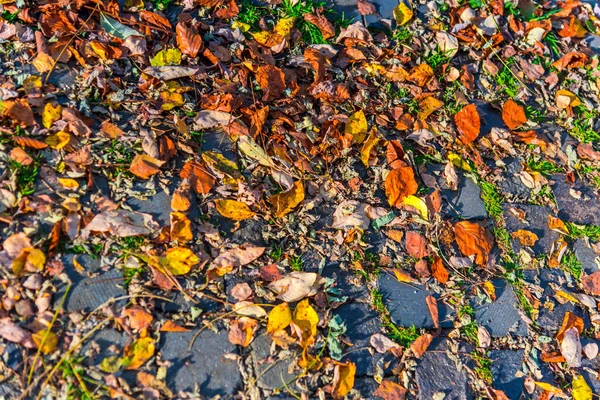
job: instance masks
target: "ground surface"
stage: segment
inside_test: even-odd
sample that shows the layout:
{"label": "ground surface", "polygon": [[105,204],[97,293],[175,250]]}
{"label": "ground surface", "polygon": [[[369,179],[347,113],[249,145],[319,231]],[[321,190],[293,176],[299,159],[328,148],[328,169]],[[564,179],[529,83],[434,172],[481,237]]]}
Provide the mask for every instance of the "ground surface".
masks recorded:
{"label": "ground surface", "polygon": [[2,302],[0,306],[0,398],[192,398],[507,399],[590,398],[600,396],[599,317],[596,296],[600,296],[600,140],[599,7],[583,2],[435,1],[425,4],[346,0],[257,3],[247,0],[0,1],[0,205]]}

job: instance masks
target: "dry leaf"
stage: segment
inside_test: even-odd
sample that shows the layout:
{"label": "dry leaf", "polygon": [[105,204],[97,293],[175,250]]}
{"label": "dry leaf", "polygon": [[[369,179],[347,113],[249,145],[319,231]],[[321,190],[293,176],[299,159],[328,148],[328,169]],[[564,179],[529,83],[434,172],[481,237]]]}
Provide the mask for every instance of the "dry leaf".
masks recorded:
{"label": "dry leaf", "polygon": [[256,79],[263,92],[263,101],[269,101],[280,97],[284,92],[286,88],[285,77],[282,70],[273,65],[266,65],[258,68],[256,75]]}
{"label": "dry leaf", "polygon": [[368,130],[368,126],[365,114],[364,114],[363,110],[360,110],[355,113],[349,117],[345,127],[345,134],[352,136],[354,142],[358,143],[362,143],[366,137]]}
{"label": "dry leaf", "polygon": [[331,393],[334,399],[343,399],[352,389],[354,385],[354,381],[356,370],[356,365],[352,362],[348,362],[345,364],[336,363],[334,371],[334,376],[332,384],[333,388],[332,393]]}
{"label": "dry leaf", "polygon": [[510,98],[504,105],[502,113],[502,118],[505,123],[509,129],[513,130],[521,126],[527,122],[527,118],[523,107],[519,105]]}
{"label": "dry leaf", "polygon": [[485,265],[489,254],[493,246],[494,240],[493,236],[482,226],[479,223],[467,221],[459,221],[454,226],[454,230],[459,249],[464,256],[475,256],[475,263],[478,265]]}
{"label": "dry leaf", "polygon": [[230,323],[229,329],[228,340],[233,344],[239,345],[243,347],[247,347],[252,341],[254,337],[254,330],[258,324],[256,320],[246,317],[242,317]]}
{"label": "dry leaf", "polygon": [[438,308],[437,301],[432,295],[428,295],[425,300],[431,316],[433,321],[434,326],[436,329],[440,329],[439,320],[439,312]]}
{"label": "dry leaf", "polygon": [[455,116],[454,120],[457,126],[459,133],[459,138],[463,144],[468,144],[474,141],[479,136],[480,130],[480,118],[475,105],[473,104],[469,104],[458,112]]}
{"label": "dry leaf", "polygon": [[241,221],[252,217],[257,214],[251,210],[246,203],[228,199],[215,199],[215,205],[218,212],[225,217],[238,221]]}
{"label": "dry leaf", "polygon": [[190,56],[191,57],[196,57],[202,46],[202,39],[195,28],[187,26],[184,22],[179,22],[176,27],[176,31],[177,35],[176,40],[177,40],[177,44],[182,53]]}
{"label": "dry leaf", "polygon": [[387,380],[382,380],[377,390],[373,395],[380,397],[384,400],[405,400],[408,390],[402,386],[394,382]]}
{"label": "dry leaf", "polygon": [[434,278],[440,283],[445,284],[448,280],[449,274],[443,265],[442,260],[439,256],[435,255],[434,260],[431,266],[431,273]]}
{"label": "dry leaf", "polygon": [[521,244],[521,245],[530,247],[535,245],[535,242],[539,239],[537,235],[534,233],[530,231],[524,230],[517,230],[519,231],[512,232],[511,235],[514,238],[518,239]]}
{"label": "dry leaf", "polygon": [[298,328],[300,339],[301,348],[307,348],[308,346],[313,344],[316,339],[317,329],[319,318],[317,313],[312,306],[311,307],[307,298],[298,303],[294,311],[292,319],[293,324]]}
{"label": "dry leaf", "polygon": [[160,172],[160,168],[165,162],[156,159],[148,155],[143,155],[136,155],[132,161],[129,171],[133,174],[140,178],[145,179],[149,178],[156,173]]}
{"label": "dry leaf", "polygon": [[295,302],[310,296],[315,295],[320,287],[324,283],[324,279],[316,273],[310,272],[294,271],[288,275],[269,284],[268,288],[272,290],[278,295],[277,298],[286,302]]}
{"label": "dry leaf", "polygon": [[290,309],[287,303],[283,303],[274,307],[271,311],[268,316],[267,328],[267,332],[270,334],[286,328],[292,321],[292,314]]}
{"label": "dry leaf", "polygon": [[402,26],[409,22],[412,19],[413,15],[413,11],[403,3],[402,2],[394,9],[393,14],[395,19],[398,26]]}
{"label": "dry leaf", "polygon": [[123,360],[123,364],[127,370],[132,370],[140,368],[143,365],[153,356],[155,349],[155,344],[153,338],[148,337],[138,339],[126,348]]}
{"label": "dry leaf", "polygon": [[301,180],[295,182],[291,190],[268,197],[268,201],[273,205],[273,213],[276,218],[281,218],[289,213],[304,200],[304,186]]}
{"label": "dry leaf", "polygon": [[196,161],[188,161],[181,170],[180,175],[181,178],[190,180],[190,186],[196,193],[205,195],[209,193],[215,183],[215,179],[206,169],[202,164]]}
{"label": "dry leaf", "polygon": [[407,166],[392,170],[388,174],[385,181],[385,192],[390,206],[400,207],[404,198],[411,195],[414,195],[418,189],[418,185],[415,179],[412,167]]}
{"label": "dry leaf", "polygon": [[600,295],[600,271],[597,271],[587,276],[582,279],[582,285],[583,289],[587,291],[593,295],[598,296]]}
{"label": "dry leaf", "polygon": [[406,233],[405,240],[407,253],[411,256],[419,259],[428,256],[429,252],[427,240],[423,235],[416,231],[407,231]]}
{"label": "dry leaf", "polygon": [[420,358],[425,352],[427,350],[433,339],[433,335],[426,333],[417,338],[411,345],[410,348],[416,358]]}

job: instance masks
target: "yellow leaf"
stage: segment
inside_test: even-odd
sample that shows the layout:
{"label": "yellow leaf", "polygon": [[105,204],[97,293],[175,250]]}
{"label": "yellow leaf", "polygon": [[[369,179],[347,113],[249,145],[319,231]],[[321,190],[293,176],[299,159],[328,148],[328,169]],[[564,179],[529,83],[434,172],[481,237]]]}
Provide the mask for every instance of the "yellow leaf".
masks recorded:
{"label": "yellow leaf", "polygon": [[376,63],[367,63],[363,65],[363,66],[367,72],[368,72],[372,75],[379,74],[386,74],[387,70],[385,67],[380,64]]}
{"label": "yellow leaf", "polygon": [[144,337],[146,338],[141,338],[135,341],[126,349],[125,353],[125,357],[123,359],[123,364],[128,370],[132,370],[137,369],[143,365],[153,356],[155,349],[155,345],[153,339],[149,337]]}
{"label": "yellow leaf", "polygon": [[199,259],[193,251],[187,248],[181,247],[175,247],[167,250],[165,256],[166,261],[164,267],[168,270],[174,275],[184,275],[188,273],[194,265],[198,264],[200,261]]}
{"label": "yellow leaf", "polygon": [[403,205],[410,206],[418,210],[422,218],[427,221],[428,219],[428,209],[426,203],[421,199],[420,198],[413,195],[408,195],[410,196],[406,196],[403,200]]}
{"label": "yellow leaf", "polygon": [[47,54],[42,52],[40,52],[33,61],[32,63],[34,66],[40,73],[44,73],[49,71],[53,68],[54,62],[53,58]]}
{"label": "yellow leaf", "polygon": [[569,398],[569,397],[565,392],[560,389],[553,386],[545,382],[537,381],[536,380],[535,385],[536,385],[543,390],[550,392],[556,395],[557,396],[565,398]]}
{"label": "yellow leaf", "polygon": [[319,318],[317,313],[312,306],[310,306],[308,299],[303,299],[295,308],[292,320],[294,324],[298,327],[301,332],[300,345],[305,348],[315,342],[317,331],[317,325],[319,321]]}
{"label": "yellow leaf", "polygon": [[[44,329],[32,334],[32,338],[35,343],[38,347],[42,353],[47,354],[52,353],[56,348],[58,343],[58,339],[54,332],[48,331]],[[44,336],[46,338],[44,341]]]}
{"label": "yellow leaf", "polygon": [[372,129],[370,133],[361,150],[361,159],[364,165],[368,167],[369,166],[369,162],[371,151],[378,143],[380,140],[376,129]]}
{"label": "yellow leaf", "polygon": [[396,269],[393,270],[393,271],[396,278],[399,282],[408,283],[413,283],[416,281],[409,274],[403,271]]}
{"label": "yellow leaf", "polygon": [[167,91],[163,91],[159,94],[162,101],[161,109],[168,111],[176,107],[184,106],[185,100],[183,96],[179,93]]}
{"label": "yellow leaf", "polygon": [[114,356],[109,356],[103,359],[99,366],[99,369],[104,372],[109,373],[115,373],[119,371],[122,365],[122,360],[119,356],[113,355]]}
{"label": "yellow leaf", "polygon": [[518,230],[510,234],[512,237],[518,239],[521,244],[521,245],[530,247],[535,245],[535,242],[539,239],[537,235],[534,233],[530,231],[524,230]]}
{"label": "yellow leaf", "polygon": [[62,107],[59,105],[54,106],[50,103],[46,103],[43,110],[42,117],[42,121],[43,125],[47,130],[51,127],[53,123],[60,119],[62,111]]}
{"label": "yellow leaf", "polygon": [[46,257],[45,255],[41,250],[37,249],[31,249],[27,257],[27,262],[26,264],[33,267],[38,270],[42,270],[44,266],[46,261]]}
{"label": "yellow leaf", "polygon": [[289,35],[290,32],[294,25],[296,18],[294,17],[291,17],[287,18],[283,18],[279,20],[274,28],[273,32],[282,36],[283,37]]}
{"label": "yellow leaf", "polygon": [[286,328],[290,324],[292,320],[292,316],[291,312],[287,303],[283,303],[274,307],[271,311],[268,316],[267,331],[269,333],[273,333]]}
{"label": "yellow leaf", "polygon": [[150,61],[152,66],[162,66],[175,65],[179,65],[181,62],[182,52],[178,49],[168,49],[158,52]]}
{"label": "yellow leaf", "polygon": [[192,240],[193,237],[191,227],[191,222],[184,213],[178,212],[171,212],[171,239],[186,242]]}
{"label": "yellow leaf", "polygon": [[75,189],[79,187],[79,184],[77,180],[70,178],[58,178],[58,180],[61,185],[62,186],[69,189]]}
{"label": "yellow leaf", "polygon": [[485,291],[494,302],[496,300],[495,287],[492,282],[488,281],[486,281],[483,283],[483,287]]}
{"label": "yellow leaf", "polygon": [[592,400],[593,393],[590,387],[587,383],[582,375],[574,375],[572,382],[572,394],[574,400]]}
{"label": "yellow leaf", "polygon": [[233,200],[225,199],[216,199],[215,202],[216,208],[219,213],[225,217],[238,221],[241,221],[253,217],[256,213],[251,210],[246,203]]}
{"label": "yellow leaf", "polygon": [[449,152],[447,157],[450,162],[457,167],[464,170],[464,171],[471,172],[472,170],[469,164],[469,163],[462,159],[459,155],[455,153]]}
{"label": "yellow leaf", "polygon": [[552,215],[548,215],[548,225],[551,230],[553,230],[557,231],[562,234],[568,235],[569,233],[568,229],[567,229],[566,225],[561,219],[553,217]]}
{"label": "yellow leaf", "polygon": [[285,192],[271,196],[270,196],[268,200],[273,206],[274,214],[276,218],[280,218],[286,215],[294,209],[298,205],[304,200],[304,187],[301,180],[296,181],[291,189]]}
{"label": "yellow leaf", "polygon": [[234,29],[239,28],[241,32],[247,32],[251,27],[250,25],[239,21],[234,21],[231,25],[232,29]]}
{"label": "yellow leaf", "polygon": [[567,90],[561,89],[556,92],[556,104],[558,108],[564,109],[570,107],[574,107],[578,106],[582,104],[578,97],[573,93]]}
{"label": "yellow leaf", "polygon": [[419,102],[419,109],[418,118],[423,121],[436,110],[442,107],[444,104],[443,102],[431,96],[429,96]]}
{"label": "yellow leaf", "polygon": [[403,3],[400,3],[394,10],[394,15],[396,22],[397,26],[402,26],[404,25],[412,19],[413,15],[413,11],[409,8]]}
{"label": "yellow leaf", "polygon": [[109,57],[107,50],[107,49],[101,42],[95,41],[91,41],[89,44],[94,53],[101,59],[106,61]]}
{"label": "yellow leaf", "polygon": [[62,149],[70,143],[71,137],[69,133],[61,131],[49,136],[44,140],[47,145],[53,149],[58,150]]}
{"label": "yellow leaf", "polygon": [[577,297],[565,291],[559,290],[555,292],[555,297],[564,299],[564,300],[572,302],[576,304],[580,303]]}
{"label": "yellow leaf", "polygon": [[236,163],[227,158],[220,153],[212,151],[205,151],[202,153],[202,157],[205,163],[213,169],[225,175],[223,179],[223,183],[229,185],[236,185],[239,180],[244,180],[244,176],[240,173]]}
{"label": "yellow leaf", "polygon": [[341,399],[345,397],[352,389],[354,385],[354,381],[356,370],[356,366],[354,362],[349,362],[346,364],[337,364],[334,371],[334,387],[332,395],[335,399]]}
{"label": "yellow leaf", "polygon": [[364,140],[368,131],[368,126],[366,118],[363,110],[359,110],[359,111],[350,116],[346,125],[345,130],[345,134],[353,135],[353,141],[357,143],[362,143]]}

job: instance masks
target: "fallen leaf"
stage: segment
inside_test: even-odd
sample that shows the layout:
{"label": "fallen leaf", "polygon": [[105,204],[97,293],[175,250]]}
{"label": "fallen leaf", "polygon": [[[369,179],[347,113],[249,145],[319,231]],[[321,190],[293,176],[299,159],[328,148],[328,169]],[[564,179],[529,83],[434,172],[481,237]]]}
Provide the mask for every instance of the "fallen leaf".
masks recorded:
{"label": "fallen leaf", "polygon": [[436,329],[440,329],[439,320],[439,312],[438,308],[437,301],[432,295],[428,295],[425,300],[432,319],[434,326]]}
{"label": "fallen leaf", "polygon": [[356,370],[356,365],[352,362],[348,362],[345,364],[336,363],[334,371],[334,377],[332,383],[333,389],[331,393],[334,399],[342,399],[351,391],[354,386],[354,381]]}
{"label": "fallen leaf", "polygon": [[372,151],[379,142],[380,138],[376,129],[372,129],[362,147],[360,152],[361,156],[361,160],[366,167],[368,167],[371,156]]}
{"label": "fallen leaf", "polygon": [[443,102],[431,96],[427,96],[419,102],[419,109],[418,116],[419,120],[424,121],[430,115],[435,111],[439,109],[444,106]]}
{"label": "fallen leaf", "polygon": [[320,287],[324,283],[324,279],[316,273],[310,272],[294,271],[288,275],[272,282],[267,286],[277,294],[277,298],[286,302],[295,302],[308,297],[315,295]]}
{"label": "fallen leaf", "polygon": [[169,272],[175,276],[184,275],[190,272],[192,268],[201,261],[198,257],[191,249],[183,247],[174,247],[167,250],[165,254],[166,262],[164,266]]}
{"label": "fallen leaf", "polygon": [[147,362],[154,354],[155,348],[155,344],[153,339],[149,337],[145,337],[136,340],[125,349],[122,365],[128,370],[134,370],[139,368]]}
{"label": "fallen leaf", "polygon": [[266,310],[260,306],[249,301],[241,301],[234,304],[232,308],[234,312],[240,315],[251,317],[259,319],[267,316]]}
{"label": "fallen leaf", "polygon": [[196,193],[205,195],[209,193],[215,183],[215,179],[206,169],[202,164],[196,161],[188,161],[181,170],[180,175],[181,178],[189,180],[190,186]]}
{"label": "fallen leaf", "polygon": [[147,214],[124,210],[113,210],[106,211],[96,215],[85,227],[80,235],[84,238],[88,238],[91,232],[104,233],[110,233],[120,237],[141,236],[150,235],[159,229],[158,223],[153,220],[151,215]]}
{"label": "fallen leaf", "polygon": [[229,341],[233,344],[239,345],[243,347],[247,347],[252,341],[254,337],[254,330],[258,324],[256,320],[246,317],[242,317],[237,319],[230,323],[228,337]]}
{"label": "fallen leaf", "polygon": [[402,206],[407,206],[413,208],[418,211],[421,218],[426,221],[429,219],[429,211],[426,203],[421,198],[411,195],[405,197],[402,201]]}
{"label": "fallen leaf", "polygon": [[143,307],[139,306],[133,306],[122,311],[124,317],[128,317],[128,325],[131,329],[135,329],[140,330],[145,329],[149,327],[153,319],[152,314],[148,313]]}
{"label": "fallen leaf", "polygon": [[557,333],[556,337],[559,343],[561,343],[563,339],[565,333],[568,329],[575,328],[579,334],[583,333],[584,327],[584,323],[583,319],[570,311],[566,311],[561,327]]}
{"label": "fallen leaf", "polygon": [[189,26],[183,22],[179,22],[176,27],[176,38],[177,44],[182,53],[187,55],[195,59],[203,44],[201,36],[195,28]]}
{"label": "fallen leaf", "polygon": [[242,136],[238,141],[238,147],[244,154],[258,162],[262,165],[268,167],[274,167],[275,165],[273,161],[266,153],[251,137],[247,136]]}
{"label": "fallen leaf", "polygon": [[593,396],[592,390],[585,380],[585,378],[581,375],[578,374],[573,376],[572,383],[572,392],[573,400],[591,400]]}
{"label": "fallen leaf", "polygon": [[35,333],[31,336],[36,345],[40,348],[40,352],[44,354],[49,354],[55,351],[57,347],[58,343],[58,338],[54,332],[44,329]]}
{"label": "fallen leaf", "polygon": [[379,353],[383,354],[392,349],[399,349],[402,347],[386,336],[380,333],[375,333],[370,338],[370,343],[373,348]]}
{"label": "fallen leaf", "polygon": [[534,384],[543,390],[552,393],[557,396],[564,398],[569,398],[569,397],[565,392],[558,388],[553,386],[550,384],[545,382],[537,381]]}
{"label": "fallen leaf", "polygon": [[359,14],[364,16],[367,15],[378,15],[378,13],[376,7],[371,3],[365,0],[357,0],[356,4]]}
{"label": "fallen leaf", "polygon": [[190,331],[190,330],[186,328],[179,325],[171,320],[168,320],[161,326],[160,331],[163,332],[186,332]]}
{"label": "fallen leaf", "polygon": [[308,299],[305,299],[298,303],[293,313],[292,322],[298,329],[301,347],[306,348],[314,343],[316,339],[317,327],[319,320],[318,314],[310,304]]}
{"label": "fallen leaf", "polygon": [[256,213],[251,210],[248,205],[242,202],[228,199],[215,199],[215,205],[218,212],[225,217],[233,220],[240,221],[253,217]]}
{"label": "fallen leaf", "polygon": [[443,265],[442,260],[439,256],[435,255],[434,260],[431,266],[431,273],[434,278],[440,283],[444,284],[448,281],[449,275],[446,269]]}
{"label": "fallen leaf", "polygon": [[247,243],[243,245],[233,248],[222,253],[216,258],[213,261],[210,268],[219,271],[219,275],[223,275],[227,272],[231,271],[232,268],[249,264],[261,256],[265,252],[265,247],[259,247]]}
{"label": "fallen leaf", "polygon": [[418,86],[422,87],[426,85],[434,76],[433,70],[427,63],[423,63],[410,70],[409,74],[406,79],[411,82],[412,82]]}
{"label": "fallen leaf", "polygon": [[286,328],[292,321],[292,314],[288,304],[287,303],[283,303],[274,307],[271,311],[268,316],[267,328],[267,332],[270,334]]}
{"label": "fallen leaf", "polygon": [[482,226],[479,223],[467,221],[459,221],[454,226],[454,230],[459,249],[464,256],[475,256],[475,263],[478,265],[485,265],[494,243],[494,237]]}
{"label": "fallen leaf", "polygon": [[433,336],[429,333],[425,333],[417,338],[411,345],[410,348],[412,352],[418,360],[424,354],[433,340]]}
{"label": "fallen leaf", "polygon": [[407,253],[411,256],[419,259],[425,257],[429,255],[428,243],[426,238],[420,233],[416,231],[407,231],[405,236],[405,240]]}
{"label": "fallen leaf", "polygon": [[524,108],[511,99],[509,99],[504,105],[502,112],[502,119],[509,129],[513,130],[521,126],[527,122],[527,118],[525,113]]}
{"label": "fallen leaf", "polygon": [[166,49],[160,51],[150,60],[150,64],[155,67],[159,66],[178,65],[181,63],[182,52],[178,49]]}
{"label": "fallen leaf", "polygon": [[190,242],[193,238],[193,234],[192,229],[191,222],[185,213],[179,212],[170,212],[170,234],[172,240],[176,240],[182,242]]}
{"label": "fallen leaf", "polygon": [[285,77],[282,70],[273,65],[266,65],[258,68],[256,75],[256,79],[263,92],[263,101],[269,101],[280,97],[286,89]]}
{"label": "fallen leaf", "polygon": [[363,110],[360,110],[355,113],[349,117],[345,127],[345,134],[352,136],[354,142],[358,143],[362,143],[366,137],[368,130],[368,126],[365,114],[364,114]]}
{"label": "fallen leaf", "polygon": [[468,144],[474,141],[480,135],[480,118],[475,105],[473,104],[469,104],[458,112],[455,116],[454,120],[457,126],[459,133],[459,138],[463,144]]}
{"label": "fallen leaf", "polygon": [[46,129],[50,129],[54,122],[58,121],[61,117],[62,113],[62,107],[57,104],[56,106],[51,103],[46,103],[43,110],[42,115],[42,124]]}
{"label": "fallen leaf", "polygon": [[409,22],[412,19],[413,15],[413,11],[407,6],[403,3],[402,2],[394,9],[393,14],[395,19],[398,26],[402,26]]}
{"label": "fallen leaf", "polygon": [[387,380],[382,380],[377,390],[375,391],[374,396],[380,397],[384,400],[405,400],[408,390],[402,386],[394,382]]}
{"label": "fallen leaf", "polygon": [[582,280],[582,285],[583,289],[587,291],[593,295],[598,296],[600,295],[600,270],[586,276]]}
{"label": "fallen leaf", "polygon": [[516,231],[511,233],[511,237],[518,239],[521,245],[530,247],[535,245],[535,242],[539,239],[537,235],[534,233],[530,231],[524,230],[518,230]]}
{"label": "fallen leaf", "polygon": [[563,334],[562,340],[560,344],[560,349],[561,353],[565,358],[567,365],[572,368],[579,368],[581,365],[582,348],[579,335],[578,328],[573,327],[566,330]]}
{"label": "fallen leaf", "polygon": [[489,333],[485,327],[479,325],[478,329],[477,336],[479,347],[484,348],[488,348],[491,344],[491,338]]}
{"label": "fallen leaf", "polygon": [[142,154],[144,155],[136,155],[132,161],[129,170],[130,172],[140,178],[145,179],[149,179],[153,175],[160,172],[160,168],[165,162],[156,159],[148,155]]}
{"label": "fallen leaf", "polygon": [[390,206],[400,207],[404,198],[417,193],[418,185],[415,179],[412,167],[407,166],[392,170],[388,174],[385,181],[385,192]]}
{"label": "fallen leaf", "polygon": [[295,182],[290,190],[269,197],[268,200],[273,206],[273,213],[276,218],[281,218],[289,213],[304,200],[305,195],[304,190],[303,181],[299,180]]}

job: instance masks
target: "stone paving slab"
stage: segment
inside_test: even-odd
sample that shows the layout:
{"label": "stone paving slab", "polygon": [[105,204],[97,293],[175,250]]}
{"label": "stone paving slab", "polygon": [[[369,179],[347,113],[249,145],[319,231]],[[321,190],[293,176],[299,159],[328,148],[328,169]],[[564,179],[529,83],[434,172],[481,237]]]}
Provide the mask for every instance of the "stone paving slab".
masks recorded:
{"label": "stone paving slab", "polygon": [[[386,306],[394,323],[400,326],[407,327],[414,326],[418,328],[423,328],[430,329],[435,327],[425,300],[428,295],[432,295],[437,298],[438,296],[421,285],[403,283],[386,273],[382,273],[379,278],[378,285]],[[452,328],[451,315],[455,312],[442,302],[438,302],[439,316],[439,321],[442,328]]]}
{"label": "stone paving slab", "polygon": [[236,358],[237,354],[237,347],[229,342],[226,330],[221,329],[219,333],[206,329],[200,333],[196,339],[190,352],[187,347],[196,332],[169,332],[163,333],[160,344],[160,349],[163,359],[172,362],[167,371],[167,383],[175,392],[184,391],[192,391],[197,386],[201,395],[206,397],[223,396],[232,396],[242,386],[242,379]]}
{"label": "stone paving slab", "polygon": [[[579,181],[574,186],[568,183],[564,175],[559,174],[551,176],[554,183],[551,187],[559,209],[558,217],[565,221],[588,225],[600,225],[600,198],[597,194],[591,187],[585,186]],[[580,198],[573,197],[574,194]]]}
{"label": "stone paving slab", "polygon": [[496,337],[503,337],[510,333],[519,336],[527,336],[527,327],[525,323],[521,318],[518,311],[519,309],[518,300],[511,286],[502,280],[496,280],[492,282],[495,288],[496,300],[491,303],[478,304],[476,300],[472,300],[472,305],[475,312],[475,317],[476,321],[487,329],[491,336]]}
{"label": "stone paving slab", "polygon": [[[511,234],[520,230],[528,231],[537,235],[538,239],[531,248],[535,255],[548,254],[552,249],[553,243],[560,238],[560,234],[550,229],[548,225],[548,216],[552,214],[549,207],[525,204],[505,204],[503,207],[503,213],[505,220],[507,229]],[[517,253],[524,247],[517,238],[512,238],[512,244],[513,250]],[[511,210],[511,208],[525,212],[526,216],[524,220],[520,220]]]}

